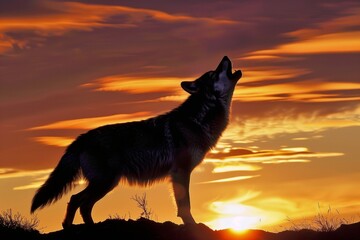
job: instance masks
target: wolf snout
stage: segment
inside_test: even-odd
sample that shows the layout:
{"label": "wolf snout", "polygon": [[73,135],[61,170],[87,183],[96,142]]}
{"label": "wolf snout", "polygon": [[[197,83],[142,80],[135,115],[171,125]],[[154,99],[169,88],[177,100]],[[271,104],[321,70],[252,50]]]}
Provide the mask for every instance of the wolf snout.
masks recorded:
{"label": "wolf snout", "polygon": [[242,71],[240,70],[236,70],[233,74],[233,79],[235,80],[239,80],[242,76]]}

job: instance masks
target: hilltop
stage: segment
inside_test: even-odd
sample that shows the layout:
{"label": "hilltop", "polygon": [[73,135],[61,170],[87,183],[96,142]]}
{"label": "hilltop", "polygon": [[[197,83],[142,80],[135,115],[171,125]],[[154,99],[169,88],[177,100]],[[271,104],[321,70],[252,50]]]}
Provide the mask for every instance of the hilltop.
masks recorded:
{"label": "hilltop", "polygon": [[360,222],[352,224],[342,225],[334,231],[330,232],[319,232],[311,230],[287,231],[276,233],[267,232],[262,230],[249,230],[246,232],[237,234],[230,230],[224,230],[214,231],[205,225],[200,223],[195,225],[178,225],[171,222],[158,223],[144,218],[134,220],[108,219],[102,222],[97,223],[91,226],[87,226],[83,224],[75,225],[69,229],[42,234],[36,230],[32,230],[10,229],[0,225],[0,239],[5,239],[10,240],[14,239],[47,240],[60,240],[64,239],[68,240],[91,239],[100,239],[104,240],[123,239],[150,240],[223,240],[292,240],[356,240],[360,239]]}

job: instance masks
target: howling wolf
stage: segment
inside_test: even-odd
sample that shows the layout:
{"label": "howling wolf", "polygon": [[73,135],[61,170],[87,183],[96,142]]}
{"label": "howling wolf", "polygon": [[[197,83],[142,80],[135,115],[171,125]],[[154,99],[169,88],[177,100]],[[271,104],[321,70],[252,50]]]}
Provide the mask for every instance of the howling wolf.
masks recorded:
{"label": "howling wolf", "polygon": [[115,124],[98,127],[81,135],[68,146],[60,161],[49,177],[36,193],[32,201],[31,212],[54,202],[71,189],[79,178],[84,177],[87,182],[87,187],[79,193],[72,195],[68,204],[65,218],[62,224],[64,228],[71,226],[76,212],[78,208],[85,224],[94,224],[91,214],[94,204],[102,198],[118,184],[120,180],[125,180],[130,184],[148,185],[169,177],[172,183],[179,216],[186,225],[196,223],[190,211],[189,183],[192,170],[201,163],[205,155],[216,143],[228,124],[230,108],[233,92],[238,81],[242,75],[240,70],[233,72],[230,60],[226,55],[221,61],[216,70],[207,72],[194,81],[181,81],[181,87],[191,95],[178,107],[167,113],[141,121]]}

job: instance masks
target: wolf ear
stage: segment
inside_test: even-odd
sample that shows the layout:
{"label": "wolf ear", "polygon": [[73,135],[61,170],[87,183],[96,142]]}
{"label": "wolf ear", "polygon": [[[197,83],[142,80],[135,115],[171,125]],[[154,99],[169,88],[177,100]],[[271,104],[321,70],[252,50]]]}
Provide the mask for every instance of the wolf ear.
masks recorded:
{"label": "wolf ear", "polygon": [[183,81],[182,83],[181,81],[181,86],[184,90],[190,94],[193,94],[199,91],[199,89],[195,82],[193,81]]}

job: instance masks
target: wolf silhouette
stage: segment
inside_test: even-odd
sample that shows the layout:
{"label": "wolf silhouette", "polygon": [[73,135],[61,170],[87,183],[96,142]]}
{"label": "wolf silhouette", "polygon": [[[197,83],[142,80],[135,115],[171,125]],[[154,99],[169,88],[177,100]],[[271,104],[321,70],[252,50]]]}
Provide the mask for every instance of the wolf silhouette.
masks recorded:
{"label": "wolf silhouette", "polygon": [[107,125],[91,130],[77,137],[67,148],[58,164],[45,182],[37,191],[32,201],[31,212],[54,202],[60,198],[72,188],[77,180],[82,177],[88,182],[85,189],[76,194],[71,196],[63,223],[64,228],[71,226],[77,209],[80,208],[80,213],[85,223],[90,224],[94,223],[91,214],[94,204],[102,198],[118,184],[120,180],[126,180],[130,184],[149,185],[157,181],[169,178],[172,182],[175,200],[177,205],[178,215],[186,225],[196,223],[190,211],[189,183],[192,170],[201,163],[206,154],[217,142],[228,123],[232,96],[236,85],[242,74],[240,70],[233,72],[231,60],[226,55],[215,70],[207,72],[194,81],[181,81],[181,86],[190,96],[181,105],[169,112],[155,117],[140,121]]}

